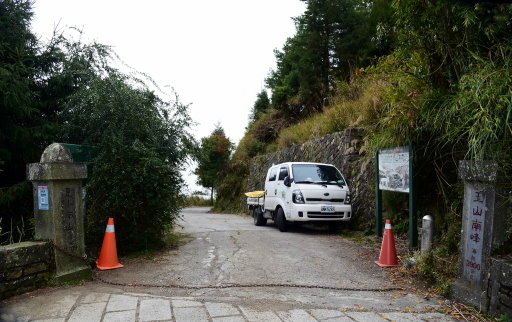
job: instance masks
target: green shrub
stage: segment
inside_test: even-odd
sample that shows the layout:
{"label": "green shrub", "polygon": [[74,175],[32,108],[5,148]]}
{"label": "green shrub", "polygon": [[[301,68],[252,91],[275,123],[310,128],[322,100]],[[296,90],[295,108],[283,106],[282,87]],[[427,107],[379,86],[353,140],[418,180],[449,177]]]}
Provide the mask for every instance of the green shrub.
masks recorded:
{"label": "green shrub", "polygon": [[419,253],[416,255],[417,263],[417,270],[419,275],[431,283],[436,291],[442,295],[448,297],[450,294],[451,286],[458,273],[458,264],[457,256],[451,255],[443,255],[442,248],[434,248],[433,251],[426,253]]}
{"label": "green shrub", "polygon": [[508,322],[512,321],[512,316],[507,313],[503,314],[499,315],[501,316],[496,320],[499,322]]}
{"label": "green shrub", "polygon": [[508,161],[503,165],[507,171],[512,167],[510,160],[510,148],[512,144],[512,95],[510,91],[512,84],[512,44],[501,45],[491,49],[489,57],[481,57],[475,56],[466,73],[462,75],[455,92],[433,108],[424,111],[426,124],[437,130],[444,144],[462,146],[467,153],[467,157],[478,159]]}
{"label": "green shrub", "polygon": [[112,71],[106,78],[97,78],[90,82],[88,87],[80,90],[68,100],[69,112],[66,116],[69,121],[67,131],[68,142],[97,146],[100,153],[92,162],[87,185],[87,211],[86,224],[88,244],[92,251],[100,245],[107,217],[114,217],[119,251],[123,253],[161,246],[164,234],[172,225],[179,214],[182,201],[180,193],[183,183],[180,173],[186,155],[188,138],[187,129],[189,121],[185,106],[177,101],[171,103],[163,102],[150,91],[144,88],[136,88],[130,85],[131,80]]}
{"label": "green shrub", "polygon": [[269,143],[275,140],[278,136],[280,132],[291,124],[295,122],[295,118],[288,116],[283,112],[274,110],[269,113],[262,114],[258,120],[251,124],[249,131],[254,138],[261,142]]}
{"label": "green shrub", "polygon": [[255,138],[252,132],[248,132],[242,138],[239,143],[236,150],[235,156],[238,158],[251,158],[263,152],[265,148],[266,144],[262,142]]}
{"label": "green shrub", "polygon": [[244,193],[248,190],[246,185],[249,172],[249,159],[240,157],[241,156],[235,154],[231,160],[228,166],[222,174],[223,180],[217,188],[217,197],[213,211],[241,213],[245,211],[245,198]]}
{"label": "green shrub", "polygon": [[382,58],[376,65],[367,69],[368,79],[376,83],[374,89],[377,102],[367,115],[365,126],[369,135],[367,139],[372,153],[377,149],[403,145],[411,141],[416,141],[421,128],[420,111],[422,105],[431,93],[431,88],[428,82],[422,75],[425,70],[425,57],[419,52],[412,51],[405,53],[397,50],[392,54]]}
{"label": "green shrub", "polygon": [[392,220],[393,228],[394,232],[399,235],[408,233],[409,220],[408,207],[408,194],[392,192],[388,191],[382,191],[383,213],[383,220],[388,219]]}
{"label": "green shrub", "polygon": [[31,183],[25,181],[20,183],[15,184],[9,187],[0,188],[0,207],[1,211],[0,216],[0,245],[29,240],[33,237],[34,232],[33,219],[34,218],[33,195],[32,187]]}
{"label": "green shrub", "polygon": [[187,207],[207,207],[212,206],[209,196],[208,198],[199,197],[201,196],[191,195],[193,196],[188,196],[184,198],[184,206]]}

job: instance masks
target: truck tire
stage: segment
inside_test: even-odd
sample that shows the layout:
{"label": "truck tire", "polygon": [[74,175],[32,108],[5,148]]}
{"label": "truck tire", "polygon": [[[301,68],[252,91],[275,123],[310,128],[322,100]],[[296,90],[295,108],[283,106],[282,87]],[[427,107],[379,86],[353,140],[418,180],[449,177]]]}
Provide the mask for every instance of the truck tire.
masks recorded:
{"label": "truck tire", "polygon": [[267,222],[267,219],[263,217],[263,212],[261,208],[262,207],[254,207],[253,210],[253,216],[254,224],[257,226],[265,226]]}
{"label": "truck tire", "polygon": [[284,212],[282,208],[278,208],[276,218],[276,222],[277,226],[281,233],[282,232],[286,232],[288,228],[288,225],[285,217]]}

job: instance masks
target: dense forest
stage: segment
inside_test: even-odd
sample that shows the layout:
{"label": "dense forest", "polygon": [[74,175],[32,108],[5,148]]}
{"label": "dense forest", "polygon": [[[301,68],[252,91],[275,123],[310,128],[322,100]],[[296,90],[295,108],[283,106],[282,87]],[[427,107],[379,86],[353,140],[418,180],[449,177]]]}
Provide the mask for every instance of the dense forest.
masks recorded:
{"label": "dense forest", "polygon": [[500,183],[511,190],[512,141],[512,5],[508,3],[447,0],[442,1],[332,0],[307,0],[304,14],[295,18],[296,32],[275,55],[277,67],[267,76],[265,89],[257,95],[245,134],[232,157],[218,189],[219,196],[215,207],[220,211],[244,211],[241,207],[246,182],[239,177],[247,177],[251,158],[350,127],[364,128],[366,135],[363,149],[367,158],[372,159],[377,149],[413,143],[415,148],[419,203],[421,211],[435,215],[438,240],[444,241],[448,253],[456,253],[460,230],[461,186],[457,179],[457,164],[459,160],[494,160],[500,165]]}
{"label": "dense forest", "polygon": [[0,245],[29,239],[33,233],[33,208],[32,185],[26,181],[25,168],[27,163],[38,162],[44,149],[53,142],[65,142],[95,147],[98,155],[88,163],[86,228],[87,243],[92,254],[101,241],[107,217],[115,217],[119,238],[126,246],[119,250],[125,252],[153,247],[161,243],[163,236],[172,225],[180,210],[183,181],[180,171],[194,143],[188,131],[191,121],[186,107],[178,98],[162,99],[154,83],[142,74],[128,75],[113,67],[120,65],[117,57],[109,47],[95,43],[88,44],[81,42],[80,32],[72,29],[62,33],[56,33],[49,43],[41,43],[30,30],[32,15],[32,1],[24,0],[0,0]]}

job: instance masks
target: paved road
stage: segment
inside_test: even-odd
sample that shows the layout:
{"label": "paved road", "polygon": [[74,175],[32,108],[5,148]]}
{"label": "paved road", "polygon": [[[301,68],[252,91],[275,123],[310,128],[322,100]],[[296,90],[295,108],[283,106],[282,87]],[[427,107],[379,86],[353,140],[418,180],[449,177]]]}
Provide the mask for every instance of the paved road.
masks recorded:
{"label": "paved road", "polygon": [[[153,320],[174,321],[316,321],[451,321],[449,317],[439,313],[443,308],[436,299],[427,299],[403,290],[391,290],[398,287],[389,281],[388,274],[373,263],[378,255],[378,250],[368,249],[318,228],[310,227],[297,228],[282,234],[271,223],[264,227],[253,226],[251,218],[233,215],[207,214],[205,208],[190,208],[185,210],[178,231],[190,234],[189,242],[178,249],[163,253],[152,259],[123,259],[124,268],[110,271],[98,272],[99,280],[72,287],[50,288],[11,299],[0,304],[0,320],[89,321],[149,321]],[[274,286],[282,283],[289,286]],[[105,284],[101,280],[115,284]]]}

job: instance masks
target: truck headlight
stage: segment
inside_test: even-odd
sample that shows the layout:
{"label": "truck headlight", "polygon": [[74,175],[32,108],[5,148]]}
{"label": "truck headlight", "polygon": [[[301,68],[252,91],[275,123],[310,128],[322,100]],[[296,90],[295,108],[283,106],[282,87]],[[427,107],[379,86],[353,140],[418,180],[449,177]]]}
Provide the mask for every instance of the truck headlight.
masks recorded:
{"label": "truck headlight", "polygon": [[351,197],[350,193],[347,193],[344,201],[344,204],[351,204]]}
{"label": "truck headlight", "polygon": [[304,198],[300,190],[297,189],[292,192],[292,199],[293,203],[302,204],[304,204],[305,203]]}

